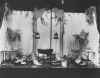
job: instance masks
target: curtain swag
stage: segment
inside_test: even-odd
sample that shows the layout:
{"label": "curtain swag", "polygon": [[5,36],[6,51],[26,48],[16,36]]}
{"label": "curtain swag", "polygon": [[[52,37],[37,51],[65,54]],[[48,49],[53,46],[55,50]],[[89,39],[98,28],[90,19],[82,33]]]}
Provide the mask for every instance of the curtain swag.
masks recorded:
{"label": "curtain swag", "polygon": [[54,13],[58,18],[62,18],[64,13],[64,10],[56,9],[58,8],[53,8],[53,10],[52,10]]}
{"label": "curtain swag", "polygon": [[93,23],[93,19],[94,21],[93,15],[96,11],[96,8],[93,6],[90,7],[90,8],[86,10],[85,15],[86,13],[86,19],[88,20],[86,20],[89,25],[92,25]]}
{"label": "curtain swag", "polygon": [[[33,11],[34,13],[35,19],[39,19],[37,18],[42,17],[43,14],[46,10],[46,8],[40,9],[40,10],[36,8],[35,7]],[[64,10],[56,9],[58,8],[53,8],[52,10],[54,13],[58,18],[62,18],[64,13]]]}

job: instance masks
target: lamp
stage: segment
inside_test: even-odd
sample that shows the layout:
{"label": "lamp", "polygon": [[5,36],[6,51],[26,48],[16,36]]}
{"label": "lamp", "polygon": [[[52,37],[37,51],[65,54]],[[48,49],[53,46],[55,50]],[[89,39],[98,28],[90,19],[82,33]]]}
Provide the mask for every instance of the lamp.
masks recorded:
{"label": "lamp", "polygon": [[[38,40],[36,39],[40,39],[40,36],[38,32],[35,33],[36,45],[36,54],[37,52],[38,44]],[[38,58],[39,60],[39,57]]]}
{"label": "lamp", "polygon": [[54,39],[58,39],[58,34],[57,31],[54,35]]}
{"label": "lamp", "polygon": [[35,39],[40,39],[40,36],[38,32],[35,34]]}
{"label": "lamp", "polygon": [[55,43],[55,50],[54,54],[57,54],[57,43],[58,35],[57,31],[54,35]]}

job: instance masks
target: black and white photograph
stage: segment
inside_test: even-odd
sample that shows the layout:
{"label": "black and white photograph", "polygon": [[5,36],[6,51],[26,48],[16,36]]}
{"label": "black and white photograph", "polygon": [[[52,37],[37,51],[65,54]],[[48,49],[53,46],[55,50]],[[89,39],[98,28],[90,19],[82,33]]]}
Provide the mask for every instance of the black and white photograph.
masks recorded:
{"label": "black and white photograph", "polygon": [[[50,70],[63,69],[70,70],[75,68],[75,70],[80,69],[78,68],[85,69],[95,69],[93,70],[98,69],[100,68],[100,0],[0,0],[0,69],[10,69],[10,70],[14,69],[16,70],[20,68],[26,70],[27,68],[29,69],[36,70],[41,69],[41,70],[46,68],[47,70],[50,69]],[[55,78],[57,77],[49,76],[51,75],[47,76],[51,78]]]}

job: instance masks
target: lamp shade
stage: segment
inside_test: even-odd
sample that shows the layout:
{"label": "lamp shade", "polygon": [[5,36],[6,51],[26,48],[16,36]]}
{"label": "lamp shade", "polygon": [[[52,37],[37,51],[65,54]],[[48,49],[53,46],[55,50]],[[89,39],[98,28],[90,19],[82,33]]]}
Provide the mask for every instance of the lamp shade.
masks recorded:
{"label": "lamp shade", "polygon": [[35,39],[40,39],[40,36],[38,32],[35,34]]}
{"label": "lamp shade", "polygon": [[54,39],[58,39],[58,33],[55,33],[54,35]]}

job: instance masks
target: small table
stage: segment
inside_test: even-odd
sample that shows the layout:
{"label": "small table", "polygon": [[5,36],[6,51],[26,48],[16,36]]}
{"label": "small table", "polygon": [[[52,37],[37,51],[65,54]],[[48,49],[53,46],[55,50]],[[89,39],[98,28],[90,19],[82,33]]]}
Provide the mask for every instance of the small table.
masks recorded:
{"label": "small table", "polygon": [[[12,51],[13,53],[13,50],[4,50],[2,51],[1,52],[1,63],[5,63],[3,62],[6,60],[5,56],[6,58],[6,53],[9,53],[9,56]],[[9,57],[10,59],[10,56]]]}
{"label": "small table", "polygon": [[95,55],[95,52],[90,51],[86,51],[82,53],[87,53],[88,55],[87,54],[88,58],[89,60],[89,55],[90,53],[94,53]]}

